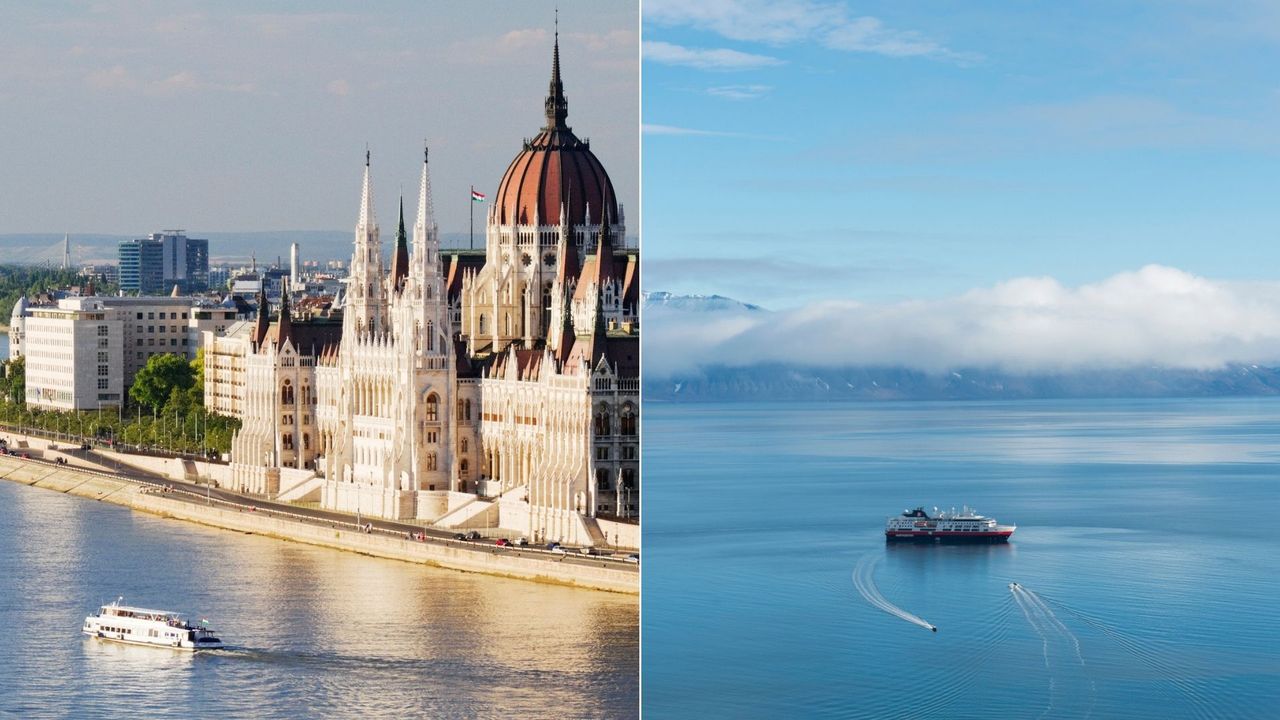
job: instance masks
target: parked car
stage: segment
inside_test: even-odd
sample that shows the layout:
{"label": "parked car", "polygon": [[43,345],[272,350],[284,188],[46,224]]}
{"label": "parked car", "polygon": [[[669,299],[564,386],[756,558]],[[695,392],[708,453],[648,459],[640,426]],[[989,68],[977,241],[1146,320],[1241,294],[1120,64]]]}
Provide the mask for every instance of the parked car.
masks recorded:
{"label": "parked car", "polygon": [[500,538],[496,540],[496,545],[505,547],[507,546],[511,546],[511,542],[506,538]]}
{"label": "parked car", "polygon": [[478,540],[482,538],[479,532],[473,530],[467,534],[466,539],[471,540]]}
{"label": "parked car", "polygon": [[520,537],[515,544],[520,547],[528,547],[529,543],[528,539],[524,537]]}
{"label": "parked car", "polygon": [[596,554],[593,548],[589,547],[582,547],[578,549],[579,553],[583,555],[592,555]]}
{"label": "parked car", "polygon": [[454,540],[466,540],[467,538],[466,534],[460,533],[456,533],[453,537]]}
{"label": "parked car", "polygon": [[640,560],[639,555],[635,553],[627,555],[624,559],[625,562],[638,564]]}
{"label": "parked car", "polygon": [[554,550],[560,547],[560,543],[556,542],[551,542],[546,545],[546,550]]}

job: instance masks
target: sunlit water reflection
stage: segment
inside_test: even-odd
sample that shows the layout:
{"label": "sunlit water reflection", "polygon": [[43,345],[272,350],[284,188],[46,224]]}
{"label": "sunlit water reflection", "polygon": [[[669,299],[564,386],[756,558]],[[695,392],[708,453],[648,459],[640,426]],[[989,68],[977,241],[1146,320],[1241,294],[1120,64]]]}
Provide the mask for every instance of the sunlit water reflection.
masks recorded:
{"label": "sunlit water reflection", "polygon": [[[0,481],[0,693],[0,713],[21,717],[187,717],[198,714],[252,717],[634,717],[638,711],[638,602],[632,597],[431,568],[213,529],[134,513],[124,508]],[[84,615],[121,594],[127,603],[177,610],[210,620],[230,649],[197,654],[100,642],[78,634]]]}

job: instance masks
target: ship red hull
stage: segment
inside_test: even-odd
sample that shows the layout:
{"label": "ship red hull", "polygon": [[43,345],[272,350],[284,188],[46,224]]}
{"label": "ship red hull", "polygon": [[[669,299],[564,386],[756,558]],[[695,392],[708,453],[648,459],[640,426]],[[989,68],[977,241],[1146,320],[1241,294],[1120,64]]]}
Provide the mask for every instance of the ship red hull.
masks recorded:
{"label": "ship red hull", "polygon": [[1013,531],[971,532],[951,531],[907,531],[895,530],[885,532],[887,542],[928,542],[951,543],[1007,543]]}

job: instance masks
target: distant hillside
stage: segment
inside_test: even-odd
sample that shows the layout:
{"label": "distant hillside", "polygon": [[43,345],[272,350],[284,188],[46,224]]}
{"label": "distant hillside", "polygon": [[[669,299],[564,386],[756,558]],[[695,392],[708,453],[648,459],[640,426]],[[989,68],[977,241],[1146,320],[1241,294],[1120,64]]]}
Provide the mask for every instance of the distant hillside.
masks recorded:
{"label": "distant hillside", "polygon": [[962,370],[943,375],[933,375],[905,368],[812,368],[772,364],[743,367],[712,366],[700,369],[698,373],[661,378],[644,375],[645,401],[698,402],[745,401],[846,401],[1039,399],[1123,397],[1132,398],[1264,396],[1280,396],[1280,368],[1237,365],[1206,371],[1151,367],[1120,370],[1099,370],[1060,374],[1017,375],[990,370]]}
{"label": "distant hillside", "polygon": [[645,309],[658,308],[670,308],[684,311],[701,312],[722,312],[739,310],[752,311],[763,311],[760,306],[742,302],[719,295],[679,295],[663,291],[656,291],[643,293],[643,301]]}
{"label": "distant hillside", "polygon": [[[287,265],[291,243],[298,242],[303,260],[350,259],[354,232],[337,230],[310,230],[243,232],[205,232],[188,228],[187,236],[209,239],[211,263],[248,261],[255,253],[259,263],[274,264],[278,256]],[[56,266],[61,262],[63,233],[35,233],[31,234],[0,234],[0,263],[49,264]],[[73,265],[116,263],[118,242],[145,235],[84,234],[74,233],[70,236]],[[467,248],[471,237],[468,232],[441,233],[441,245],[447,248]],[[384,249],[389,258],[394,234],[384,231],[382,235]],[[484,229],[478,225],[474,239],[475,248],[484,248]],[[635,237],[628,237],[628,246],[635,247]]]}

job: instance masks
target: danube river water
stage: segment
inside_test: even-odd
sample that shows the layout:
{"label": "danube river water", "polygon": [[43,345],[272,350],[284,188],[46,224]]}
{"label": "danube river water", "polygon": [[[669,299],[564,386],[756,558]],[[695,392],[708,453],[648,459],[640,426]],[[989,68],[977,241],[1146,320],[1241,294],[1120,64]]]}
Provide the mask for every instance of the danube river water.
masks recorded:
{"label": "danube river water", "polygon": [[[133,512],[125,508],[7,482],[0,484],[0,717],[244,717],[267,718],[354,717],[403,718],[432,717],[635,717],[638,713],[638,607],[634,597],[437,569],[209,528]],[[208,618],[230,648],[197,654],[109,643],[81,636],[79,629],[86,614],[122,594],[126,603],[189,612],[194,619]]]}
{"label": "danube river water", "polygon": [[[647,406],[645,444],[644,710],[655,717],[1022,718],[1271,718],[1280,706],[1280,538],[1273,525],[1280,508],[1280,400],[1112,401]],[[966,505],[1018,527],[1011,544],[1000,546],[887,546],[882,535],[885,517],[917,505]]]}

